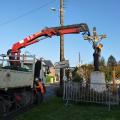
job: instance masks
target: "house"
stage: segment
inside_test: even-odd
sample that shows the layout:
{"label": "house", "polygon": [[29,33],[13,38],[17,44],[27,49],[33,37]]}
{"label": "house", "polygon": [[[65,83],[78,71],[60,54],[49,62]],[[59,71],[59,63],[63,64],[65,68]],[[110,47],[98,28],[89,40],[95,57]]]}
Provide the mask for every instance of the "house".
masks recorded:
{"label": "house", "polygon": [[53,63],[49,60],[45,60],[42,62],[44,62],[47,69],[49,69],[50,74],[54,76],[55,76],[55,69]]}

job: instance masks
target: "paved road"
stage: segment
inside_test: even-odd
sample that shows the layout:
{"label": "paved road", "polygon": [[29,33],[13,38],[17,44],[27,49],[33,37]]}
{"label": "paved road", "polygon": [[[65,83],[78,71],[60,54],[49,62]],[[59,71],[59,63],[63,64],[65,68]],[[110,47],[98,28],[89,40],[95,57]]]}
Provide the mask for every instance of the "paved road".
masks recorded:
{"label": "paved road", "polygon": [[52,83],[54,84],[49,84],[45,85],[46,87],[46,93],[44,99],[45,101],[49,99],[54,96],[55,96],[55,90],[59,87],[59,83]]}

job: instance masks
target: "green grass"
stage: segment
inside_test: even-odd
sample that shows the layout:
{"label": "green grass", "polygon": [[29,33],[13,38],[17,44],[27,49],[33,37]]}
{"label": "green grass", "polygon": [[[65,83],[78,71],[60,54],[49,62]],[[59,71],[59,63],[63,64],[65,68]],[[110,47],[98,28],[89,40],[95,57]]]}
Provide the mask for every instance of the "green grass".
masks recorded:
{"label": "green grass", "polygon": [[120,120],[120,107],[115,108],[115,107],[109,111],[107,106],[92,105],[86,104],[72,104],[68,106],[65,106],[65,105],[61,99],[54,97],[56,98],[52,98],[50,101],[43,103],[35,108],[34,108],[28,112],[25,113],[17,117],[15,120]]}

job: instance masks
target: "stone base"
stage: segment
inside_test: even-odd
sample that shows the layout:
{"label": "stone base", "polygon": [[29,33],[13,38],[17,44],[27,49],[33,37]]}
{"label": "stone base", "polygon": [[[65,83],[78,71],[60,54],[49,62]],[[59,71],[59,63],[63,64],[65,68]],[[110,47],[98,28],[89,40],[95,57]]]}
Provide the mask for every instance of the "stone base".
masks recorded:
{"label": "stone base", "polygon": [[106,90],[105,76],[106,75],[102,72],[98,71],[93,71],[90,76],[90,88],[97,92],[102,92]]}

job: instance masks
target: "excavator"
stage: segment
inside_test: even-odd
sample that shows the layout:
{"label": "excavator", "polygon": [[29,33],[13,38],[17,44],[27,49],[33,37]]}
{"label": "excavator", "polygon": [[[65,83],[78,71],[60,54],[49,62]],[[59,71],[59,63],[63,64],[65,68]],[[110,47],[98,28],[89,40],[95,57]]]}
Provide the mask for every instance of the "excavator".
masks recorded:
{"label": "excavator", "polygon": [[34,58],[33,59],[32,70],[25,71],[21,71],[20,69],[27,60],[24,59],[24,57],[21,61],[21,54],[20,56],[21,50],[21,49],[38,42],[42,39],[54,36],[58,36],[66,34],[78,34],[80,33],[90,35],[88,25],[84,23],[80,23],[82,24],[76,24],[64,26],[54,27],[46,28],[21,40],[20,41],[13,44],[11,50],[10,48],[7,52],[7,55],[1,56],[4,58],[2,61],[2,63],[5,59],[6,58],[6,60],[9,64],[10,67],[6,66],[2,67],[0,67],[0,111],[6,112],[7,111],[11,110],[12,107],[16,105],[16,107],[15,108],[24,106],[34,102],[34,100],[38,102],[41,101],[45,93],[45,88],[42,84],[39,79],[40,78],[41,62],[42,61],[37,60],[36,62]]}

